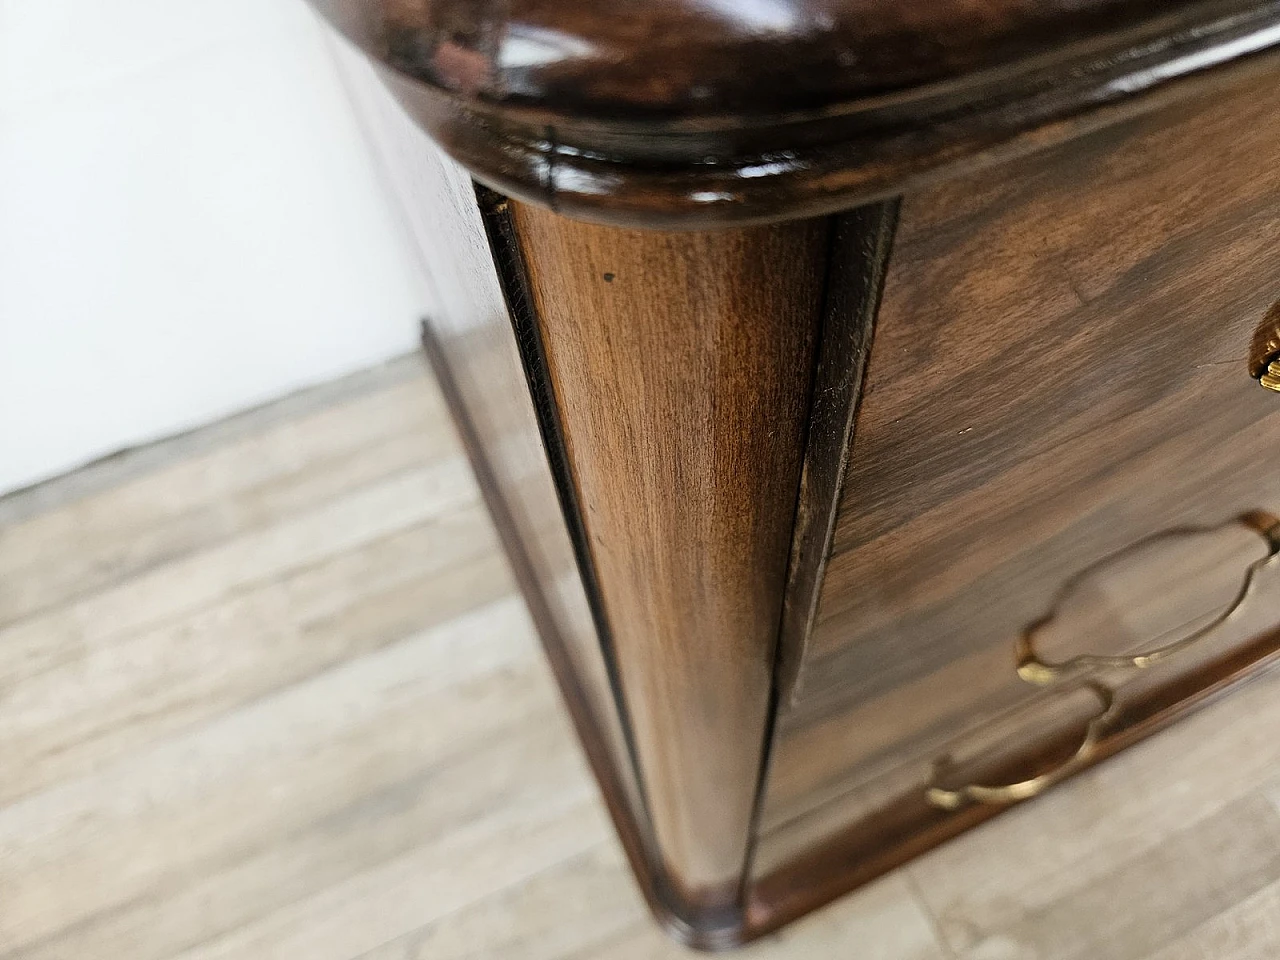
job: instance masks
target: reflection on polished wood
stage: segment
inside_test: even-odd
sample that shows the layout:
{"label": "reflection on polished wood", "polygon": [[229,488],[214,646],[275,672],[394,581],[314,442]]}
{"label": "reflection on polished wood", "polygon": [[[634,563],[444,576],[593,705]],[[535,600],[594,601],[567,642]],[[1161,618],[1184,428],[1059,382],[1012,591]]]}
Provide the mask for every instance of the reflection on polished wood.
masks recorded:
{"label": "reflection on polished wood", "polygon": [[[1016,671],[1018,638],[1046,617],[1072,578],[1175,528],[1214,528],[1238,516],[1280,508],[1280,475],[1259,451],[1280,443],[1280,405],[1251,378],[1250,344],[1277,296],[1280,128],[1255,85],[1242,85],[1228,97],[1204,101],[1077,142],[993,175],[976,175],[905,200],[872,350],[817,624],[791,700],[782,706],[755,866],[761,877],[825,846],[833,867],[890,830],[882,815],[893,806],[898,829],[941,838],[948,833],[926,809],[897,802],[930,784],[933,764],[959,732],[976,731],[1039,695]],[[1253,532],[1243,548],[1224,543],[1216,563],[1202,551],[1186,551],[1092,590],[1094,604],[1128,576],[1125,598],[1084,617],[1092,626],[1085,636],[1056,633],[1053,663],[1089,656],[1106,669],[1149,657],[1119,688],[1109,730],[1140,728],[1183,697],[1189,702],[1275,653],[1277,582],[1258,568],[1257,601],[1221,616],[1266,543]],[[1151,655],[1171,643],[1178,656]]]}
{"label": "reflection on polished wood", "polygon": [[[1050,691],[1011,712],[1011,717],[999,717],[947,746],[944,754],[936,760],[925,794],[931,804],[945,810],[957,810],[969,803],[1008,804],[1033,798],[1085,766],[1094,756],[1117,706],[1113,691],[1098,682],[1086,681]],[[1056,757],[1051,750],[1035,758],[1035,770],[1025,770],[1027,743],[1051,743],[1060,739],[1072,745]],[[995,771],[1019,770],[1012,777]],[[980,740],[983,746],[975,747],[966,741]]]}
{"label": "reflection on polished wood", "polygon": [[[1098,565],[1068,579],[1054,602],[1048,616],[1027,628],[1018,639],[1018,675],[1027,682],[1049,687],[1065,678],[1114,671],[1146,670],[1185,653],[1230,623],[1250,600],[1256,600],[1255,588],[1280,549],[1280,520],[1270,514],[1255,514],[1241,519],[1238,523],[1215,531],[1176,531],[1160,535],[1102,561]],[[1060,623],[1069,604],[1092,587],[1091,581],[1104,581],[1099,593],[1107,590],[1106,582],[1116,580],[1116,569],[1132,559],[1140,549],[1179,547],[1196,553],[1180,569],[1194,572],[1183,589],[1194,592],[1225,577],[1230,585],[1231,561],[1214,555],[1218,562],[1201,576],[1193,575],[1201,552],[1218,535],[1231,533],[1237,540],[1252,533],[1252,547],[1263,555],[1236,574],[1239,584],[1229,591],[1230,599],[1220,603],[1199,603],[1197,598],[1183,598],[1171,605],[1161,570],[1140,573],[1141,593],[1128,604],[1108,604],[1112,620],[1121,620],[1140,641],[1135,648],[1122,642],[1101,653],[1072,651],[1056,660],[1046,654],[1044,636],[1055,628],[1069,635],[1074,644],[1097,642],[1096,631],[1078,623],[1064,629]],[[1192,621],[1184,620],[1186,608],[1211,611]],[[1135,625],[1144,613],[1155,622]]]}
{"label": "reflection on polished wood", "polygon": [[734,905],[743,873],[766,728],[771,672],[797,495],[827,237],[825,221],[717,233],[657,234],[581,225],[517,203],[513,215],[578,500],[609,626],[655,835],[668,879],[687,900],[710,907]]}
{"label": "reflection on polished wood", "polygon": [[[968,802],[1004,804],[1033,798],[1091,762],[1110,733],[1123,728],[1125,699],[1116,699],[1136,671],[1150,670],[1172,660],[1196,659],[1202,667],[1208,659],[1198,649],[1212,644],[1227,627],[1252,612],[1245,607],[1260,603],[1258,583],[1275,583],[1280,565],[1280,519],[1261,513],[1212,531],[1176,531],[1157,536],[1068,579],[1047,617],[1028,628],[1017,640],[1017,674],[1023,681],[1049,689],[1020,708],[1045,713],[1045,706],[1066,693],[1090,694],[1097,707],[1088,714],[1078,746],[1061,758],[1037,758],[1040,771],[1002,785],[985,785],[973,780],[960,786],[945,786],[945,781],[963,780],[951,746],[936,763],[926,797],[936,806],[953,811]],[[1225,578],[1230,599],[1200,603],[1198,597],[1171,605],[1168,590],[1198,591]],[[994,741],[1004,753],[1023,751],[1037,738],[1016,727]],[[1102,653],[1077,651],[1082,642],[1093,649],[1107,629],[1121,624],[1127,632]],[[1045,639],[1054,632],[1076,649],[1057,660],[1046,659]],[[1216,539],[1232,540],[1228,548],[1234,556],[1244,552],[1259,556],[1232,577],[1232,557],[1224,557]],[[1157,569],[1133,569],[1136,556],[1153,553]],[[1001,720],[987,721],[980,730],[987,739],[994,737]],[[1192,621],[1184,621],[1188,608],[1209,611]],[[1205,574],[1198,571],[1206,552],[1214,565]],[[1168,568],[1175,572],[1174,582],[1165,582]],[[1062,736],[1059,723],[1048,735]]]}
{"label": "reflection on polished wood", "polygon": [[624,6],[568,0],[518,0],[502,4],[460,0],[311,0],[314,7],[387,68],[388,83],[413,117],[483,182],[505,193],[581,218],[616,224],[686,229],[817,216],[910,192],[942,176],[1034,150],[1178,101],[1230,75],[1275,71],[1280,60],[1280,10],[1263,0],[970,0],[770,0],[766,3],[633,0]]}

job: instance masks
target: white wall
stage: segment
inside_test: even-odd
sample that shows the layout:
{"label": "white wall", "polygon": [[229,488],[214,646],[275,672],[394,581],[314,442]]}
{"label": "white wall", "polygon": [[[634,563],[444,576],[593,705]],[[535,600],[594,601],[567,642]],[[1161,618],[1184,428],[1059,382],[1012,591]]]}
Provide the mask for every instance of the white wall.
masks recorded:
{"label": "white wall", "polygon": [[26,485],[120,448],[172,433],[411,350],[427,297],[379,181],[319,24],[300,0],[0,0],[0,492]]}

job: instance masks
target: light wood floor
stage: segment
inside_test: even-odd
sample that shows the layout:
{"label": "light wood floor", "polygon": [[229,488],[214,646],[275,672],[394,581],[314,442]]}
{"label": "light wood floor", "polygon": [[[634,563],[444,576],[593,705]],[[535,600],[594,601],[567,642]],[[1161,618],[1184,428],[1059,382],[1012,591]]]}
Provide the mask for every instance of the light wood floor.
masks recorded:
{"label": "light wood floor", "polygon": [[[211,960],[221,958],[304,960],[652,960],[685,956],[650,926],[578,753],[434,387],[413,358],[0,500],[0,958],[7,960]],[[830,957],[863,960],[1274,960],[1280,951],[1280,680],[1262,680],[1105,766],[922,859],[741,955],[757,960]]]}

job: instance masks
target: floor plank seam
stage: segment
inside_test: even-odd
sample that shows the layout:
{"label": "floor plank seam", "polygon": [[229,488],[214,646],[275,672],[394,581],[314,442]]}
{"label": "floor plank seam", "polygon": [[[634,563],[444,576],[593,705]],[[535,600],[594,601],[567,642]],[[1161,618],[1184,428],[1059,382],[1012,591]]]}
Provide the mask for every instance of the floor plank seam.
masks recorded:
{"label": "floor plank seam", "polygon": [[[465,761],[487,741],[495,740],[528,722],[528,718],[513,718],[509,724],[489,732],[482,741],[458,741],[454,749],[410,777],[388,784],[374,794],[365,795],[353,802],[296,825],[289,831],[273,835],[268,841],[223,849],[195,863],[185,863],[177,873],[195,876],[197,882],[244,863],[278,846],[302,840],[350,817],[352,811],[364,806],[376,806],[385,796],[404,789],[407,785],[430,783]],[[100,911],[83,916],[50,936],[20,945],[10,952],[0,953],[0,960],[21,960],[25,952],[56,943],[78,928],[86,928],[117,915],[123,915],[157,897],[157,892],[173,892],[174,875],[158,875],[149,887],[126,900]],[[325,885],[273,906],[265,913],[181,947],[183,953],[206,946],[264,919],[274,913],[279,913],[360,877],[372,873],[408,855],[410,848],[364,864],[358,870],[344,875]],[[457,836],[469,829],[475,830],[504,809],[499,801],[490,809],[477,812],[451,825],[450,836]],[[550,719],[559,717],[559,704],[551,704],[542,712]],[[571,796],[565,807],[581,803],[583,798]],[[0,816],[4,811],[7,806],[0,806]]]}
{"label": "floor plank seam", "polygon": [[[600,850],[615,843],[612,839],[607,839],[587,848],[573,852],[556,861],[542,865],[534,871],[428,922],[420,927],[400,935],[389,938],[355,956],[350,960],[367,960],[401,939],[411,938],[400,955],[407,958],[418,958],[419,946],[431,932],[446,925],[451,918],[490,901],[499,901],[524,887],[541,875],[553,873],[580,860],[587,860]],[[597,949],[602,945],[614,942],[613,935],[587,946],[588,949]],[[632,889],[639,910],[644,907],[638,890]],[[563,955],[550,960],[572,960],[575,955]]]}
{"label": "floor plank seam", "polygon": [[414,350],[382,363],[324,383],[307,386],[213,421],[103,455],[68,471],[0,495],[0,528],[70,505],[176,462],[263,431],[265,427],[342,405],[394,386],[423,378],[427,367],[419,351]]}
{"label": "floor plank seam", "polygon": [[[270,521],[249,525],[226,535],[203,541],[190,549],[166,553],[128,571],[118,578],[107,580],[88,590],[73,593],[25,611],[16,618],[0,619],[0,631],[20,627],[25,623],[48,616],[65,607],[74,606],[178,563],[191,560],[206,551],[224,547],[240,539],[269,530],[276,526],[323,508],[327,503],[347,497],[403,473],[410,473],[421,470],[433,462],[425,457],[398,470],[334,490],[325,500],[311,504],[305,504],[294,510],[275,511]],[[299,468],[298,473],[303,473],[310,469],[310,465]]]}
{"label": "floor plank seam", "polygon": [[930,934],[938,949],[943,960],[960,960],[958,956],[942,928],[941,923],[927,900],[919,883],[912,873],[911,868],[909,866],[901,868],[900,873],[916,907],[922,914],[928,926]]}
{"label": "floor plank seam", "polygon": [[[108,634],[105,640],[109,643],[129,640],[139,634],[161,629],[195,613],[202,612],[229,600],[234,600],[274,582],[304,574],[345,555],[358,553],[389,536],[395,536],[422,524],[428,524],[451,512],[475,505],[479,502],[478,492],[473,491],[467,498],[449,503],[447,509],[410,524],[379,533],[372,537],[349,544],[296,565],[285,567],[242,582],[208,600],[186,608],[160,619],[137,624],[117,634]],[[9,631],[29,628],[40,617],[25,617],[20,620],[0,627],[0,638]],[[203,555],[227,544],[221,544],[208,550],[202,550],[176,561],[165,564],[142,576],[149,576],[178,562],[193,562]],[[114,585],[92,593],[84,599],[90,600],[124,587],[144,577],[130,577]],[[415,470],[409,469],[387,476],[384,481],[413,474]],[[70,661],[63,660],[51,665],[50,669],[66,666]],[[230,543],[242,538],[237,536],[226,542]],[[276,525],[270,525],[262,529],[269,530]],[[43,669],[33,676],[47,671]]]}

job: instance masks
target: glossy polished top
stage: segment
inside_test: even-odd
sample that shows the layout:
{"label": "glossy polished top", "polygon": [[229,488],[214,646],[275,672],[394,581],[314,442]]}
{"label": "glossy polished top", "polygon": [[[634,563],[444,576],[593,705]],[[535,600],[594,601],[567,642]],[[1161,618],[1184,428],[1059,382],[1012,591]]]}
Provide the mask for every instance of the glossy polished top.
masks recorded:
{"label": "glossy polished top", "polygon": [[925,173],[1020,148],[1046,126],[1097,114],[1096,124],[1224,65],[1265,59],[1280,40],[1280,3],[1254,0],[627,0],[311,0],[339,29],[395,73],[389,82],[411,112],[478,178],[509,193],[591,219],[664,226],[774,219],[833,210],[900,190]]}

